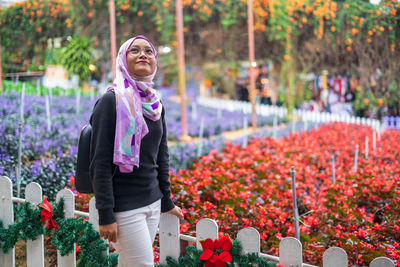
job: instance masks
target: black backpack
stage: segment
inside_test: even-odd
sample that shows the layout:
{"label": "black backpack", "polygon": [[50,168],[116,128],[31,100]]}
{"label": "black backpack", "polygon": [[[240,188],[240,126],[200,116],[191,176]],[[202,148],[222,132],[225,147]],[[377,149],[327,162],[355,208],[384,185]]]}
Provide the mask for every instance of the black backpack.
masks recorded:
{"label": "black backpack", "polygon": [[92,178],[89,173],[89,167],[91,159],[90,156],[90,147],[92,132],[91,124],[87,124],[82,128],[79,139],[78,144],[77,160],[75,176],[75,187],[78,192],[83,193],[89,194],[93,193],[92,182]]}

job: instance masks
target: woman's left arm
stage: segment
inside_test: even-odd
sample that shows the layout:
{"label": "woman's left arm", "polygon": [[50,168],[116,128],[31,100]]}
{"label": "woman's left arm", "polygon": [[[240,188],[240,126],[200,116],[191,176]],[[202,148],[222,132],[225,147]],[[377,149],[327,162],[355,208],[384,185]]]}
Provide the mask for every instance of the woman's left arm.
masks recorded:
{"label": "woman's left arm", "polygon": [[170,182],[169,175],[169,157],[167,139],[167,130],[165,120],[165,110],[163,106],[161,118],[162,122],[163,133],[157,157],[158,172],[158,176],[159,184],[162,194],[163,192],[163,197],[161,201],[161,212],[167,212],[173,209],[175,206],[171,198]]}

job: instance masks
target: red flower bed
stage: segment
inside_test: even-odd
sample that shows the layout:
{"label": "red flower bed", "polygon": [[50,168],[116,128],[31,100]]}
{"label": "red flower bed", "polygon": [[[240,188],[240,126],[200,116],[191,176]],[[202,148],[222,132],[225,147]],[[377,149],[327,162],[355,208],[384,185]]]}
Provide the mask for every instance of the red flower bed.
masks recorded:
{"label": "red flower bed", "polygon": [[[300,228],[305,262],[321,265],[323,252],[330,246],[339,246],[347,251],[349,258],[349,265],[365,265],[378,256],[386,256],[398,261],[396,266],[400,266],[400,132],[392,130],[385,132],[377,143],[377,151],[372,150],[372,130],[366,127],[336,123],[302,134],[295,134],[277,141],[270,138],[253,139],[246,148],[227,143],[226,148],[221,152],[214,151],[198,160],[189,170],[184,170],[171,177],[176,203],[185,209],[185,220],[181,225],[181,232],[194,234],[196,222],[200,219],[206,217],[217,220],[221,231],[234,237],[239,230],[247,226],[255,227],[260,233],[262,252],[277,255],[280,239],[287,236],[294,236],[294,226],[291,181],[289,171],[291,166],[295,166],[298,204],[302,222]],[[336,184],[332,183],[331,155],[335,155]],[[356,143],[359,147],[358,171],[353,170]],[[369,136],[369,159],[364,159],[365,135]]]}

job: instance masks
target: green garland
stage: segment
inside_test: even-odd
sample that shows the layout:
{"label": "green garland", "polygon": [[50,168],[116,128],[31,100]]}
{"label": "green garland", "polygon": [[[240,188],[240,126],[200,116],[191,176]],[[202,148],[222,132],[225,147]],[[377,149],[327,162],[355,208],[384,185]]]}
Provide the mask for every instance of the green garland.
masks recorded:
{"label": "green garland", "polygon": [[41,234],[53,234],[53,238],[52,242],[55,248],[59,250],[61,256],[67,255],[73,251],[76,242],[81,250],[78,265],[76,266],[81,267],[85,266],[96,267],[102,267],[107,266],[111,267],[118,263],[118,254],[116,253],[106,256],[106,252],[109,248],[100,237],[99,233],[93,229],[93,225],[81,217],[65,219],[64,212],[64,200],[61,198],[59,202],[53,204],[53,217],[58,225],[58,229],[48,229],[44,227],[45,222],[40,222],[41,216],[41,208],[33,209],[30,203],[26,202],[21,205],[14,208],[16,216],[16,221],[12,224],[5,228],[2,221],[0,221],[0,247],[5,254],[14,247],[19,238],[25,241],[37,239]]}
{"label": "green garland", "polygon": [[[278,264],[275,262],[270,262],[260,257],[258,253],[252,253],[244,255],[242,253],[242,246],[239,240],[234,240],[232,243],[232,248],[230,251],[232,258],[232,262],[227,263],[227,266],[232,266],[245,267],[249,266],[268,267],[274,267]],[[198,249],[194,246],[188,246],[186,249],[186,254],[180,257],[176,260],[168,256],[166,259],[167,264],[160,264],[159,267],[177,267],[181,266],[190,267],[203,267],[205,262],[199,258],[202,255],[203,251]]]}

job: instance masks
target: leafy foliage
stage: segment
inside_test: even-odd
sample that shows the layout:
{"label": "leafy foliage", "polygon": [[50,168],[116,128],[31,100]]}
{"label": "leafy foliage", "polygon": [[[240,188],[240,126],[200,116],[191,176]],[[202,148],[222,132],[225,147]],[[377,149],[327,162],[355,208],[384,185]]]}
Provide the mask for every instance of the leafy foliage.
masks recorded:
{"label": "leafy foliage", "polygon": [[81,250],[80,257],[77,267],[90,266],[102,267],[107,266],[111,267],[117,264],[118,256],[116,253],[105,256],[105,251],[109,248],[100,237],[98,232],[94,230],[92,225],[87,221],[82,218],[64,218],[64,200],[61,198],[59,202],[53,204],[53,216],[59,226],[57,230],[44,228],[44,222],[40,222],[41,217],[39,208],[33,208],[31,203],[27,202],[23,203],[20,207],[15,207],[16,221],[6,228],[0,220],[0,246],[5,254],[14,247],[19,237],[25,240],[36,240],[38,236],[45,233],[54,235],[52,242],[55,248],[59,250],[61,255],[64,256],[72,252],[76,242]]}
{"label": "leafy foliage", "polygon": [[89,64],[93,56],[92,52],[91,43],[90,39],[85,37],[76,37],[62,50],[61,64],[67,69],[70,74],[77,74],[81,83],[88,79],[90,75]]}
{"label": "leafy foliage", "polygon": [[[249,266],[268,267],[275,267],[277,264],[274,262],[269,262],[262,258],[256,253],[242,254],[242,248],[241,244],[239,240],[234,240],[232,248],[230,251],[232,258],[232,262],[227,263],[227,266],[232,266],[245,267]],[[193,245],[186,248],[186,254],[181,256],[176,260],[170,257],[166,258],[167,264],[165,265],[161,264],[158,266],[163,267],[204,267],[204,261],[200,259],[201,254],[202,256],[203,251],[198,249]]]}

